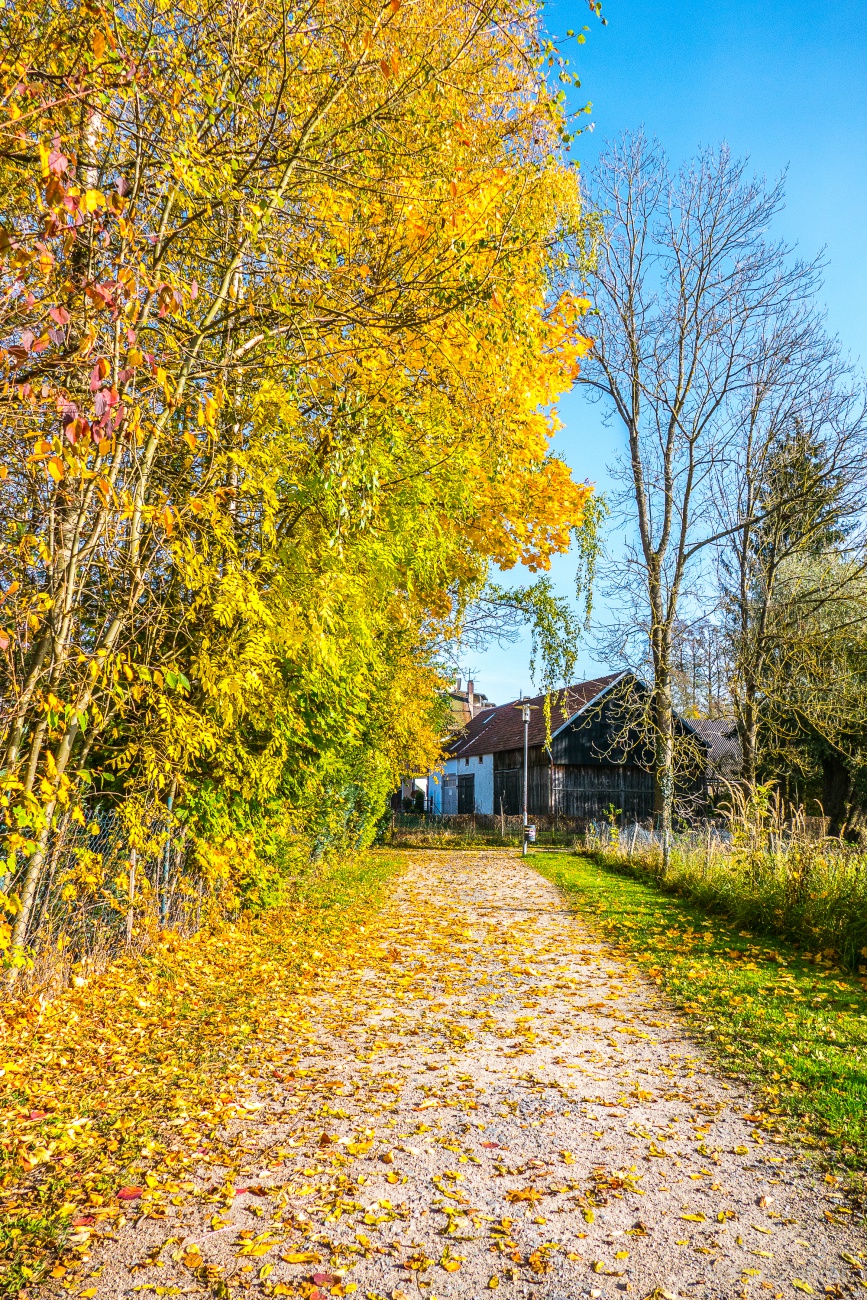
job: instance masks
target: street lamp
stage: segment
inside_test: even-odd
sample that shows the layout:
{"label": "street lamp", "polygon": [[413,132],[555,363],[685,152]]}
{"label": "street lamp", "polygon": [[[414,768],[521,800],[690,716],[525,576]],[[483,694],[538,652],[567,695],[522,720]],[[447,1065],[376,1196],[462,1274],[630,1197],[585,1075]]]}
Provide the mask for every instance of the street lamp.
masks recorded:
{"label": "street lamp", "polygon": [[535,707],[526,702],[519,702],[513,707],[522,709],[522,718],[524,726],[524,752],[523,775],[523,833],[522,856],[527,856],[528,840],[528,733],[531,708]]}

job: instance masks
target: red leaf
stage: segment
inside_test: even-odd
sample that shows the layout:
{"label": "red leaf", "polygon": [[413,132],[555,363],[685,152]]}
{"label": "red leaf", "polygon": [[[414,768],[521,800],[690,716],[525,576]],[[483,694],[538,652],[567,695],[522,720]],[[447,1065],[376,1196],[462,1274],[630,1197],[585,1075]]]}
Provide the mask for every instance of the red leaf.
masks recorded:
{"label": "red leaf", "polygon": [[234,1194],[236,1196],[242,1195],[248,1193],[250,1189],[246,1187],[242,1187],[240,1188],[236,1188]]}
{"label": "red leaf", "polygon": [[339,1278],[335,1275],[324,1272],[317,1272],[312,1275],[313,1282],[319,1286],[326,1287],[330,1287],[335,1285],[339,1282]]}
{"label": "red leaf", "polygon": [[486,1149],[494,1149],[499,1147],[499,1143],[489,1141],[481,1142],[481,1146]]}
{"label": "red leaf", "polygon": [[71,1224],[74,1227],[89,1226],[94,1224],[96,1220],[93,1216],[83,1215],[72,1217]]}
{"label": "red leaf", "polygon": [[121,1200],[128,1201],[136,1200],[141,1198],[143,1190],[141,1187],[129,1186],[120,1189],[117,1194],[117,1198]]}
{"label": "red leaf", "polygon": [[69,313],[66,309],[61,306],[55,306],[49,310],[49,316],[54,320],[57,325],[62,326],[68,323],[70,318]]}
{"label": "red leaf", "polygon": [[48,1112],[43,1110],[32,1110],[29,1115],[29,1119],[32,1121],[40,1120],[48,1116]]}
{"label": "red leaf", "polygon": [[109,364],[105,357],[100,357],[93,368],[90,375],[90,387],[92,392],[96,392],[102,381],[107,375],[109,371]]}

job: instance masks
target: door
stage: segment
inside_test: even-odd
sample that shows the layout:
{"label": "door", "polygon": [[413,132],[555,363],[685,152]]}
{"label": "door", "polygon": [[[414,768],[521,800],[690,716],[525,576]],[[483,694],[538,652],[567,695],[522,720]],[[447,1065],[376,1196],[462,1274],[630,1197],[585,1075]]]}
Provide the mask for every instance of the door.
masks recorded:
{"label": "door", "polygon": [[499,816],[501,812],[505,815],[519,815],[522,810],[522,772],[515,770],[500,770],[494,769],[494,813]]}
{"label": "door", "polygon": [[458,814],[470,814],[475,812],[474,783],[474,774],[458,775]]}

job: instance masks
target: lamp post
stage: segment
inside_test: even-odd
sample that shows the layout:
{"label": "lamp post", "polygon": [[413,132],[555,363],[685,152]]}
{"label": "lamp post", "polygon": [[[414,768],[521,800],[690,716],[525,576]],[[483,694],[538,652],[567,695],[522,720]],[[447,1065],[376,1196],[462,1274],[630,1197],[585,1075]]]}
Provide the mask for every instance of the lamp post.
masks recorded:
{"label": "lamp post", "polygon": [[524,753],[523,776],[523,833],[522,856],[527,856],[528,830],[528,733],[530,718],[530,704],[523,704],[522,715],[524,727]]}
{"label": "lamp post", "polygon": [[522,700],[513,706],[522,710],[522,719],[524,727],[524,752],[523,775],[523,833],[522,856],[527,856],[528,836],[528,735],[531,709],[535,707]]}

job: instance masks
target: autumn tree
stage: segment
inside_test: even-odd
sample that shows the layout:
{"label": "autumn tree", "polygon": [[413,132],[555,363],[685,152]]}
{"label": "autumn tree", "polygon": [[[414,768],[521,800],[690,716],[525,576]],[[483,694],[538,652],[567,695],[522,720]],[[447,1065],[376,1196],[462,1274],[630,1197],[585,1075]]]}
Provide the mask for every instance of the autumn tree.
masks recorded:
{"label": "autumn tree", "polygon": [[478,588],[490,563],[540,570],[569,543],[589,493],[548,450],[555,400],[573,381],[586,344],[579,329],[584,300],[555,287],[565,241],[581,232],[578,181],[557,155],[566,128],[560,94],[548,89],[541,67],[549,55],[533,4],[411,5],[317,0],[290,11],[267,0],[197,4],[151,1],[120,7],[89,5],[4,11],[2,74],[0,335],[3,372],[0,474],[3,772],[10,897],[18,950],[25,944],[50,837],[61,815],[85,819],[82,797],[179,793],[206,871],[243,857],[259,889],[255,853],[216,853],[215,845],[277,820],[302,857],[321,844],[365,837],[399,771],[435,761],[436,638],[463,586]]}

